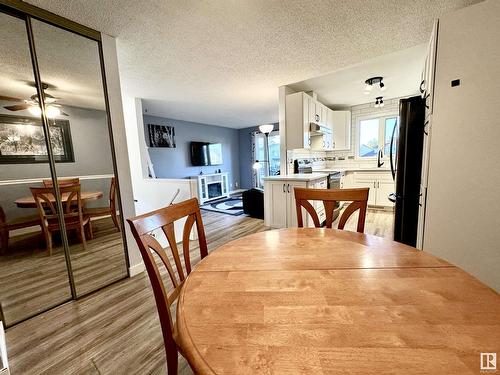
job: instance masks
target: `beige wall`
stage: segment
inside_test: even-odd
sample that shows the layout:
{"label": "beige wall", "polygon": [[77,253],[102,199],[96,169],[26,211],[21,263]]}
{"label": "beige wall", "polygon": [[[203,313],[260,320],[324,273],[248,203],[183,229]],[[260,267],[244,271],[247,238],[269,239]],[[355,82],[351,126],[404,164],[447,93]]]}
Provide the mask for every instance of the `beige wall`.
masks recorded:
{"label": "beige wall", "polygon": [[[433,118],[424,245],[424,249],[459,266],[496,290],[500,290],[500,51],[500,0],[490,0],[452,13],[440,19],[436,72],[434,113]],[[453,79],[461,79],[461,85],[453,88],[450,83]]]}

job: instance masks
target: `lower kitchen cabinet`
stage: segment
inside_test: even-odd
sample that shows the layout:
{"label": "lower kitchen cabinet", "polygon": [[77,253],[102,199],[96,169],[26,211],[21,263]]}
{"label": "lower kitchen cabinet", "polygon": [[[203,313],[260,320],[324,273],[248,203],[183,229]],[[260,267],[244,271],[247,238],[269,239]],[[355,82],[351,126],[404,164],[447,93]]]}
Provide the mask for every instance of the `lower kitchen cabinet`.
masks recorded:
{"label": "lower kitchen cabinet", "polygon": [[[279,180],[275,178],[264,181],[264,217],[265,225],[275,228],[297,227],[297,219],[294,192],[294,187],[305,188],[313,188],[326,189],[327,185],[326,177],[309,181],[300,181],[288,179],[281,179]],[[322,202],[316,201],[312,201],[311,203],[317,212],[321,222],[326,218]],[[304,227],[313,227],[314,224],[308,213],[303,208]]]}
{"label": "lower kitchen cabinet", "polygon": [[395,192],[395,185],[390,171],[373,171],[375,172],[356,171],[348,172],[346,172],[342,182],[342,187],[347,189],[352,188],[370,188],[369,192],[368,205],[372,206],[393,207],[393,203],[389,201],[388,196],[391,193]]}

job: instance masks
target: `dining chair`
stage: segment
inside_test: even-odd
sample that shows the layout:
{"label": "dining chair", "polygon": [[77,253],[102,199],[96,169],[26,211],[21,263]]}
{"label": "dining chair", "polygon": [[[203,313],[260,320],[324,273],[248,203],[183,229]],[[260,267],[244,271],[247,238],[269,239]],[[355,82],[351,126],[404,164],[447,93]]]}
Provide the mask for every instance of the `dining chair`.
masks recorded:
{"label": "dining chair", "polygon": [[334,219],[334,210],[336,202],[346,201],[351,202],[344,210],[340,216],[338,225],[338,229],[344,229],[346,223],[350,216],[357,210],[359,210],[357,228],[357,232],[363,233],[364,231],[369,188],[343,189],[318,189],[294,188],[294,192],[295,196],[298,227],[303,227],[302,207],[307,211],[312,218],[315,227],[321,227],[317,213],[312,205],[309,201],[314,200],[323,201],[326,217],[326,227],[331,229]]}
{"label": "dining chair", "polygon": [[[92,229],[90,217],[83,214],[83,205],[82,205],[80,184],[75,185],[59,186],[60,195],[63,207],[63,213],[66,230],[76,230],[77,234],[81,241],[84,249],[86,249],[86,235],[92,240]],[[45,238],[49,255],[51,255],[53,246],[52,235],[53,232],[60,231],[60,227],[57,208],[55,200],[55,191],[53,187],[31,187],[30,189],[36,203],[42,228]]]}
{"label": "dining chair", "polygon": [[17,229],[26,228],[38,225],[40,225],[40,218],[38,214],[34,215],[19,217],[7,220],[6,215],[4,210],[0,205],[0,235],[1,243],[0,254],[4,254],[8,251],[9,237],[9,232]]}
{"label": "dining chair", "polygon": [[84,213],[92,218],[95,217],[101,217],[109,215],[113,222],[115,227],[120,231],[120,225],[118,219],[117,213],[116,190],[116,181],[114,176],[111,179],[109,195],[109,205],[100,207],[84,207]]}
{"label": "dining chair", "polygon": [[[78,178],[62,178],[57,180],[60,187],[68,186],[72,185],[76,185],[80,184],[80,179]],[[45,179],[42,181],[44,187],[51,188],[53,187],[53,183],[52,179]]]}
{"label": "dining chair", "polygon": [[[208,255],[206,239],[198,201],[195,197],[188,200],[148,213],[127,220],[141,253],[153,290],[161,325],[167,360],[167,369],[169,375],[177,374],[178,364],[178,352],[182,353],[176,341],[177,334],[176,323],[173,319],[170,308],[179,295],[185,279],[191,273],[190,246],[190,235],[192,227],[196,223],[201,260]],[[174,228],[174,222],[186,217],[187,219],[183,227],[182,250],[186,274],[184,274],[177,245]],[[167,239],[172,257],[169,258],[164,248],[160,244],[150,233],[161,228]],[[172,283],[172,288],[166,289],[159,269],[153,254],[158,256],[166,269]],[[176,271],[175,273],[171,262],[172,258],[175,265]]]}

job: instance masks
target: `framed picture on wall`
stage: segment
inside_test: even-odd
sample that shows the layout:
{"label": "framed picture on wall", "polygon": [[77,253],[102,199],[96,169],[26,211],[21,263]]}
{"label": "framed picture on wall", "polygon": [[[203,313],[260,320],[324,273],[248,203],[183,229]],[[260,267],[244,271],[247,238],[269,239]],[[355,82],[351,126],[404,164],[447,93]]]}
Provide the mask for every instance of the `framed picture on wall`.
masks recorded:
{"label": "framed picture on wall", "polygon": [[174,148],[176,147],[175,138],[175,130],[173,126],[162,125],[148,124],[149,143],[150,147],[159,147]]}
{"label": "framed picture on wall", "polygon": [[[0,164],[48,163],[48,156],[44,132],[41,120],[37,118],[7,115],[0,115]],[[54,157],[56,162],[74,162],[74,155],[70,129],[70,124],[68,120],[50,120],[50,139]]]}

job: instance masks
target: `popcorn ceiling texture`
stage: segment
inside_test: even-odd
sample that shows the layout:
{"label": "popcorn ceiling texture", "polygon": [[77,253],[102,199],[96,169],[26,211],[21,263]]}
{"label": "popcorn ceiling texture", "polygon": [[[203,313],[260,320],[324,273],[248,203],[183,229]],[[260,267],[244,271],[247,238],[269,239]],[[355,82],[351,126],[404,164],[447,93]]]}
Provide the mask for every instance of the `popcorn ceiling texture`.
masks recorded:
{"label": "popcorn ceiling texture", "polygon": [[479,1],[473,0],[281,0],[224,1],[108,0],[27,0],[33,4],[113,36],[117,37],[118,54],[124,95],[144,98],[148,114],[239,128],[278,120],[278,86],[328,73],[374,57],[415,46],[428,40],[434,19],[451,11]]}

